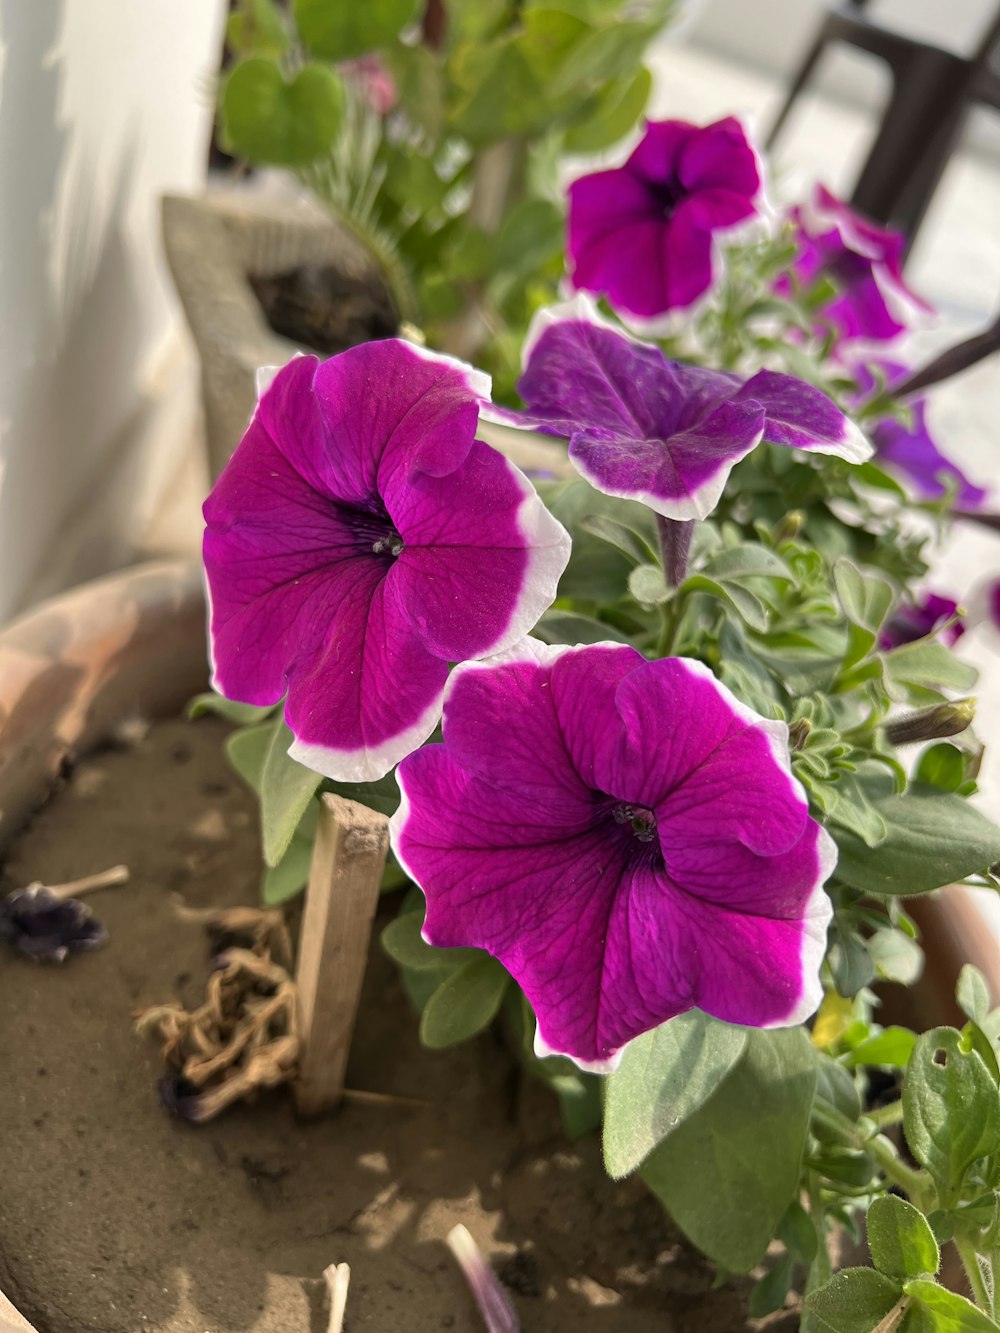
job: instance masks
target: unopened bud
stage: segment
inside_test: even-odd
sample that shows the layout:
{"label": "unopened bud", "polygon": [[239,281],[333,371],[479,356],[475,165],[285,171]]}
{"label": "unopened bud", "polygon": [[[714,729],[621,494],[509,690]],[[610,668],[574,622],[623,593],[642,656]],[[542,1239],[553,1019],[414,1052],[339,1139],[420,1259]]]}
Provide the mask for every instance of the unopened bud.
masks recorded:
{"label": "unopened bud", "polygon": [[956,701],[940,703],[894,719],[883,725],[886,738],[893,744],[898,745],[951,737],[963,731],[972,723],[975,713],[975,699],[969,698]]}
{"label": "unopened bud", "polygon": [[800,718],[789,725],[789,743],[791,749],[798,750],[803,748],[812,728],[808,718]]}
{"label": "unopened bud", "polygon": [[772,536],[775,544],[794,539],[798,536],[804,525],[806,515],[800,510],[793,510],[785,514],[778,522],[773,530]]}

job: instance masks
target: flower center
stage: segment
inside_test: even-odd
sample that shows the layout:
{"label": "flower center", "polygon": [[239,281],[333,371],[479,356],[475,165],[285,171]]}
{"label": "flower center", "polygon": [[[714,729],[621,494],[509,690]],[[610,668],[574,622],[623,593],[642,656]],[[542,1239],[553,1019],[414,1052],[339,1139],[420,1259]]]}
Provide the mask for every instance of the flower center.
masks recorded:
{"label": "flower center", "polygon": [[639,842],[648,843],[654,841],[656,834],[656,817],[652,810],[644,806],[618,802],[612,808],[612,817],[616,824],[629,827],[634,838]]}
{"label": "flower center", "polygon": [[668,181],[648,182],[648,187],[655,203],[662,213],[664,220],[669,219],[685,196],[685,192],[682,186],[674,180]]}
{"label": "flower center", "polygon": [[359,554],[374,555],[390,562],[401,554],[404,548],[404,542],[387,511],[378,499],[372,501],[371,508],[345,504],[338,505],[341,517],[350,530]]}

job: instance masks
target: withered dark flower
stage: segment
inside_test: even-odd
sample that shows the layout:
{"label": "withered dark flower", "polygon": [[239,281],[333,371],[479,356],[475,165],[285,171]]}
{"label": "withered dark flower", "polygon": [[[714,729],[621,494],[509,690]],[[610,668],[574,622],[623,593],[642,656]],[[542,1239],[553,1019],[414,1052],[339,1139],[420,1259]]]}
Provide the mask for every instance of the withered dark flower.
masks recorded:
{"label": "withered dark flower", "polygon": [[204,1098],[196,1086],[180,1074],[167,1074],[159,1080],[158,1089],[161,1100],[168,1111],[178,1118],[194,1123],[200,1123],[207,1118],[204,1112]]}
{"label": "withered dark flower", "polygon": [[16,951],[38,962],[63,962],[71,951],[95,949],[105,943],[108,937],[106,930],[93,916],[87,905],[75,898],[64,897],[41,885],[31,885],[0,900],[0,939],[6,940]]}

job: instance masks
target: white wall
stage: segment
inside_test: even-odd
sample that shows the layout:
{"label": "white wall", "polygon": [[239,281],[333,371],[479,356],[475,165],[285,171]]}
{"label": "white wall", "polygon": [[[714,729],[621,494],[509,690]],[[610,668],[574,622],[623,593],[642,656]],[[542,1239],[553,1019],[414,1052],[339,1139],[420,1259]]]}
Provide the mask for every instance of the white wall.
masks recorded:
{"label": "white wall", "polygon": [[[0,621],[34,595],[105,570],[123,557],[140,509],[164,472],[166,460],[141,456],[141,418],[164,375],[180,321],[160,254],[158,199],[163,190],[197,189],[202,181],[211,117],[211,86],[220,51],[223,0],[0,0]],[[104,478],[111,472],[129,477],[129,496],[110,502]],[[94,536],[82,546],[78,534],[89,518]]]}

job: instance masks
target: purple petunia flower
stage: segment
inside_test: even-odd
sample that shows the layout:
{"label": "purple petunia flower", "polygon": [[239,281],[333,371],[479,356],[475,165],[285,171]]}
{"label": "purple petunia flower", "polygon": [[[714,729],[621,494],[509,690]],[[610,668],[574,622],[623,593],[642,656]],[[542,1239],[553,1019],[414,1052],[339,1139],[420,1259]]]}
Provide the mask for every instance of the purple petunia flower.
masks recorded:
{"label": "purple petunia flower", "polygon": [[93,917],[88,906],[77,899],[63,897],[40,885],[13,892],[0,901],[0,939],[6,940],[16,951],[38,962],[63,962],[71,951],[96,949],[105,943],[108,937],[106,929]]}
{"label": "purple petunia flower", "polygon": [[[808,203],[791,209],[790,215],[795,224],[798,253],[792,267],[800,282],[807,286],[823,275],[832,278],[839,292],[820,312],[848,340],[888,341],[933,310],[902,280],[903,237],[864,218],[818,183]],[[788,292],[788,278],[782,278],[777,287]]]}
{"label": "purple petunia flower", "polygon": [[712,287],[715,267],[715,238],[758,215],[762,180],[758,157],[738,120],[729,117],[702,128],[682,121],[648,122],[643,138],[622,167],[581,177],[569,187],[568,250],[573,287],[607,297],[615,308],[645,321],[690,306]]}
{"label": "purple petunia flower", "polygon": [[932,635],[940,630],[944,642],[951,647],[965,632],[958,603],[951,599],[934,593],[925,593],[918,602],[902,603],[896,607],[883,626],[879,636],[879,645],[882,650],[887,651]]}
{"label": "purple petunia flower", "polygon": [[527,406],[523,413],[487,406],[483,414],[497,422],[569,437],[569,456],[580,473],[600,492],[640,501],[668,520],[703,519],[717,505],[732,467],[763,439],[775,444],[837,455],[851,462],[863,462],[873,451],[865,437],[823,392],[789,375],[763,369],[746,381],[735,374],[669,361],[657,347],[638,341],[602,320],[587,297],[579,296],[569,303],[538,312],[529,331],[523,354],[524,370],[517,389]]}
{"label": "purple petunia flower", "polygon": [[261,398],[247,432],[205,504],[204,556],[209,589],[215,687],[229,699],[271,706],[285,697],[285,718],[296,739],[289,753],[303,764],[340,781],[376,780],[431,733],[439,718],[449,663],[484,656],[517,642],[551,603],[569,554],[569,538],[516,467],[476,437],[480,401],[489,396],[489,378],[460,363],[392,339],[360,345],[324,363],[302,356],[280,370]]}
{"label": "purple petunia flower", "polygon": [[[879,421],[872,430],[872,439],[879,462],[900,473],[911,482],[917,495],[922,498],[937,499],[945,495],[946,489],[942,476],[948,476],[956,482],[956,499],[964,508],[978,508],[987,497],[988,492],[970,481],[957,465],[942,454],[930,432],[927,420],[927,399],[920,398],[906,404],[913,417],[910,426],[891,418]],[[858,364],[851,367],[851,372],[858,386],[858,402],[874,391],[877,381],[867,365]],[[873,364],[883,371],[890,390],[909,376],[908,368],[897,362],[880,359]]]}
{"label": "purple petunia flower", "polygon": [[444,741],[409,756],[397,770],[403,801],[391,824],[394,853],[427,897],[424,937],[434,946],[480,946],[499,959],[522,987],[538,1019],[537,1051],[568,1055],[584,1068],[607,1071],[630,1039],[695,1006],[724,1021],[762,1027],[796,1024],[813,1011],[822,997],[818,974],[832,908],[823,886],[837,861],[833,841],[809,815],[805,795],[790,771],[787,727],[745,707],[697,661],[682,659],[647,660],[627,645],[549,646],[528,640],[499,659],[458,668],[451,679],[445,706]]}

